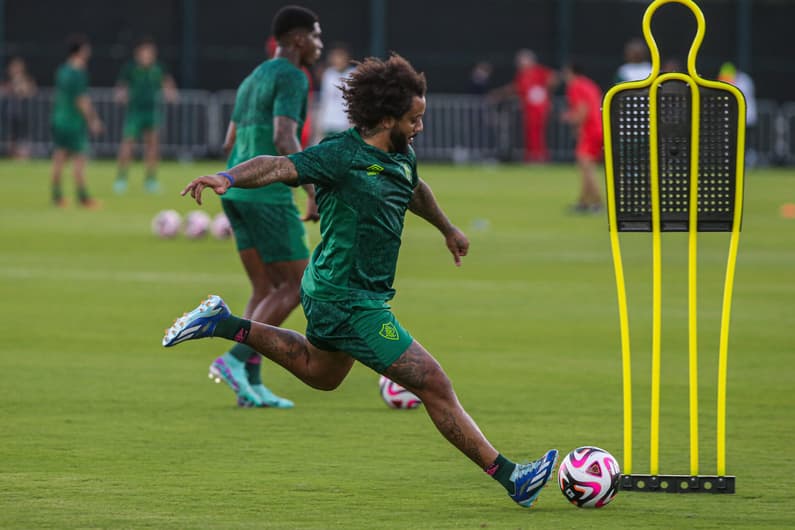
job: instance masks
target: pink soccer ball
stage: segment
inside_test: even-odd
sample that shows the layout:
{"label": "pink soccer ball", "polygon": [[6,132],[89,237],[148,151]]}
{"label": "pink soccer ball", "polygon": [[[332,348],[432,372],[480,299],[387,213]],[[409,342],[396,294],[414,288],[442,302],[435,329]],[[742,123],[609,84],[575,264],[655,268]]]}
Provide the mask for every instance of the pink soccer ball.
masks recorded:
{"label": "pink soccer ball", "polygon": [[558,482],[563,495],[573,504],[582,508],[601,508],[610,502],[618,492],[620,476],[620,469],[616,459],[608,452],[597,447],[585,446],[573,450],[564,458],[559,467],[558,474]]}
{"label": "pink soccer ball", "polygon": [[228,219],[224,213],[218,213],[213,219],[210,226],[210,234],[217,239],[229,239],[233,233],[232,228]]}
{"label": "pink soccer ball", "polygon": [[182,224],[182,218],[178,212],[174,210],[163,210],[156,214],[151,223],[151,230],[154,235],[164,239],[169,239],[175,237],[180,231]]}
{"label": "pink soccer ball", "polygon": [[415,394],[384,376],[380,376],[379,387],[381,398],[390,408],[399,409],[416,409],[422,402]]}
{"label": "pink soccer ball", "polygon": [[188,213],[185,219],[184,230],[184,235],[190,239],[197,239],[205,237],[210,229],[211,219],[209,215],[205,212],[200,210],[196,210]]}

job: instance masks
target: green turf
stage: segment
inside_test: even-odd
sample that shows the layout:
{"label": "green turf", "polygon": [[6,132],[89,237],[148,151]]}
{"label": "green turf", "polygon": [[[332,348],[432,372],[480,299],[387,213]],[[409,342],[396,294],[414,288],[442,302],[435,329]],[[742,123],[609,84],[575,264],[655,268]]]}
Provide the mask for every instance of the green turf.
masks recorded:
{"label": "green turf", "polygon": [[[153,198],[141,192],[141,167],[132,172],[129,195],[117,198],[111,194],[113,164],[96,162],[88,169],[95,193],[105,202],[103,211],[57,210],[48,205],[48,164],[1,162],[4,201],[0,212],[0,333],[0,528],[342,528],[792,528],[795,465],[789,447],[795,432],[792,394],[795,220],[779,217],[780,204],[795,201],[791,171],[752,171],[748,177],[746,214],[738,264],[729,364],[728,470],[738,476],[736,496],[620,494],[611,505],[600,511],[577,510],[551,485],[531,512],[513,505],[500,487],[445,443],[422,411],[391,411],[377,398],[377,375],[357,365],[339,390],[325,394],[302,386],[282,369],[267,364],[266,383],[297,402],[294,410],[238,410],[228,389],[207,382],[206,365],[226,347],[220,340],[189,343],[169,351],[159,347],[163,328],[210,292],[222,294],[235,309],[243,308],[248,289],[231,241],[160,241],[149,233],[149,220],[160,209],[192,210],[192,204],[175,193],[189,177],[220,168],[217,163],[163,166],[164,194]],[[580,444],[600,445],[622,458],[621,389],[616,298],[605,216],[567,216],[565,207],[575,194],[578,173],[571,167],[455,167],[427,165],[422,172],[451,216],[472,238],[471,256],[456,270],[437,232],[416,218],[408,217],[393,306],[402,323],[441,360],[455,384],[461,400],[494,444],[510,458],[528,459],[555,445],[564,453]],[[686,336],[686,236],[665,235],[666,270],[663,378],[662,472],[687,473]],[[728,244],[726,234],[704,234],[700,248],[702,472],[714,473],[715,355],[722,273]],[[636,473],[648,467],[649,237],[624,235],[635,350]],[[300,310],[287,324],[302,330]],[[218,200],[208,198],[208,211],[219,211]]]}

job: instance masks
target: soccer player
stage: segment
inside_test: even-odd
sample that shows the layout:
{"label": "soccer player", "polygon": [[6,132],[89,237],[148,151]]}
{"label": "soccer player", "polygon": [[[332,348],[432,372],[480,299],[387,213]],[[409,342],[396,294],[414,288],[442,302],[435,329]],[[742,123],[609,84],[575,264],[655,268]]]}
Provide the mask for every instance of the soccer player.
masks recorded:
{"label": "soccer player", "polygon": [[259,156],[219,174],[196,178],[182,191],[201,203],[201,193],[207,187],[222,195],[238,188],[315,183],[320,214],[322,240],[314,252],[302,282],[302,304],[307,320],[306,335],[233,316],[220,297],[212,296],[173,324],[162,340],[165,347],[188,340],[214,336],[245,343],[287,369],[310,387],[331,391],[341,384],[356,359],[418,395],[438,430],[453,445],[506,488],[511,498],[522,506],[531,507],[551,475],[557,455],[554,449],[530,464],[514,464],[492,446],[460,404],[445,372],[432,355],[401,326],[386,303],[394,296],[393,283],[407,208],[439,229],[457,266],[468,252],[469,241],[440,208],[429,186],[418,177],[415,154],[410,145],[423,128],[426,80],[401,56],[392,55],[387,61],[370,57],[356,67],[343,89],[348,115],[354,127],[302,152],[283,157]]}
{"label": "soccer player", "polygon": [[503,98],[509,94],[515,94],[518,98],[521,105],[523,116],[525,149],[524,158],[526,162],[548,162],[550,158],[546,140],[548,118],[551,107],[550,91],[557,85],[558,81],[557,75],[554,71],[538,62],[536,55],[532,50],[522,49],[516,53],[515,59],[516,73],[513,83],[492,91],[491,97]]}
{"label": "soccer player", "polygon": [[54,205],[64,208],[67,204],[62,192],[61,178],[64,166],[69,158],[73,157],[73,170],[78,202],[82,207],[91,208],[98,207],[99,203],[90,196],[87,190],[85,171],[87,158],[88,134],[99,135],[103,130],[103,125],[96,112],[88,95],[88,77],[86,70],[91,53],[90,43],[85,35],[73,35],[67,41],[68,53],[67,60],[57,69],[55,77],[55,94],[51,122],[53,140],[55,145],[52,158],[52,198]]}
{"label": "soccer player", "polygon": [[[301,151],[299,137],[307,112],[308,80],[301,68],[312,65],[319,57],[323,46],[318,18],[313,12],[298,6],[289,6],[280,10],[273,19],[272,32],[278,44],[273,57],[259,65],[239,86],[231,122],[228,128],[225,147],[231,149],[228,168],[259,155],[285,155]],[[222,205],[233,229],[240,258],[251,284],[252,291],[243,316],[271,325],[280,325],[299,303],[300,282],[309,257],[302,220],[295,205],[292,189],[280,183],[265,188],[251,189],[234,188],[223,196]],[[238,396],[238,404],[286,408],[293,407],[292,401],[277,396],[261,382],[261,356],[246,344],[237,344],[210,365],[210,375],[216,379],[223,379]],[[304,187],[307,193],[307,208],[304,220],[318,220],[314,186],[308,182]]]}
{"label": "soccer player", "polygon": [[158,129],[160,122],[159,104],[162,94],[168,102],[174,102],[177,97],[176,86],[174,80],[157,60],[157,48],[153,39],[145,37],[135,46],[133,59],[122,67],[117,83],[116,100],[127,105],[123,131],[123,138],[119,148],[117,176],[114,185],[114,191],[118,194],[126,193],[128,171],[132,156],[134,142],[143,140],[146,177],[144,183],[145,191],[152,193],[160,191],[156,175],[159,158],[159,146]]}
{"label": "soccer player", "polygon": [[601,114],[601,91],[596,83],[582,74],[581,68],[577,64],[571,63],[562,68],[562,76],[565,83],[568,108],[562,116],[563,121],[571,124],[575,130],[577,138],[575,157],[581,171],[581,187],[578,202],[571,208],[578,213],[596,213],[602,210],[602,200],[595,174],[595,166],[603,157],[603,134]]}

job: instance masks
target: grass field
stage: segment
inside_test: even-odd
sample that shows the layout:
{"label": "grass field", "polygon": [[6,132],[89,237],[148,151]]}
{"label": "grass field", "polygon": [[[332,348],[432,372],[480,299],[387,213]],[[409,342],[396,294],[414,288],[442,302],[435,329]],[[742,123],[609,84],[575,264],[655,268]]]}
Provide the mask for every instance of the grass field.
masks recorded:
{"label": "grass field", "polygon": [[[160,241],[149,233],[150,218],[162,208],[190,211],[194,206],[175,192],[191,177],[220,168],[217,163],[167,164],[161,169],[166,193],[152,198],[140,192],[140,167],[133,172],[130,193],[122,198],[111,195],[112,163],[95,161],[88,170],[94,191],[105,203],[102,211],[56,210],[48,204],[48,164],[0,162],[4,195],[0,212],[0,329],[3,339],[0,349],[0,528],[289,528],[312,529],[417,528],[782,528],[795,526],[792,443],[795,436],[793,380],[795,365],[795,220],[779,217],[780,204],[795,201],[795,178],[791,171],[752,171],[747,178],[747,206],[737,271],[729,362],[728,471],[738,477],[736,496],[621,494],[604,510],[586,511],[571,507],[553,484],[544,493],[537,508],[527,511],[512,504],[500,487],[446,444],[422,411],[391,411],[377,398],[377,375],[357,365],[339,390],[325,394],[303,386],[282,369],[266,363],[266,383],[298,404],[292,411],[237,409],[229,389],[208,383],[206,367],[226,346],[219,340],[189,343],[168,351],[159,346],[163,328],[208,293],[221,293],[235,310],[244,307],[248,288],[231,241]],[[457,270],[437,233],[414,216],[407,222],[393,306],[402,323],[438,357],[455,383],[460,399],[493,443],[510,458],[530,460],[551,446],[564,452],[588,443],[609,449],[622,460],[620,355],[615,287],[605,216],[571,216],[564,211],[576,191],[577,172],[571,167],[456,167],[427,165],[422,172],[453,219],[472,236],[471,254]],[[661,465],[664,473],[687,473],[686,236],[666,233]],[[722,283],[728,240],[726,234],[703,234],[700,249],[701,423],[702,473],[715,473],[715,369]],[[647,472],[650,317],[650,243],[647,235],[625,235],[623,239],[633,327],[636,425],[635,472]],[[300,310],[286,324],[304,330]],[[210,198],[207,210],[219,211],[219,201]]]}

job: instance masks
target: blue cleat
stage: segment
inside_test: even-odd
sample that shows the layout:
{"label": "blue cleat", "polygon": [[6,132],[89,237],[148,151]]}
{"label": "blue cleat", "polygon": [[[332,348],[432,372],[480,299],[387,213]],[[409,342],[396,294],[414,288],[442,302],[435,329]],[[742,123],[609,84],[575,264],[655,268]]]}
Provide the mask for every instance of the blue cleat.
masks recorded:
{"label": "blue cleat", "polygon": [[126,179],[119,179],[117,178],[114,182],[113,188],[114,192],[118,195],[122,195],[126,193],[128,188],[128,184]]}
{"label": "blue cleat", "polygon": [[174,323],[166,332],[161,344],[165,347],[171,347],[184,341],[207,337],[211,337],[219,321],[223,320],[232,314],[222,299],[216,295],[211,295],[202,302],[197,308],[177,319]]}
{"label": "blue cleat", "polygon": [[152,194],[160,194],[160,185],[158,180],[151,178],[147,178],[144,182],[144,188],[147,193]]}
{"label": "blue cleat", "polygon": [[240,361],[229,353],[226,353],[213,361],[209,368],[209,378],[219,384],[223,380],[237,396],[238,405],[244,407],[262,407],[266,405],[252,387],[248,381],[247,374],[245,368],[245,363]]}
{"label": "blue cleat", "polygon": [[268,388],[262,384],[252,385],[254,391],[260,399],[265,407],[280,408],[293,408],[294,404],[291,400],[278,396],[275,394]]}
{"label": "blue cleat", "polygon": [[551,449],[541,458],[533,462],[526,464],[518,464],[509,478],[514,485],[514,494],[509,496],[517,503],[523,507],[530,508],[534,505],[543,488],[549,480],[554,469],[558,454],[557,449]]}

